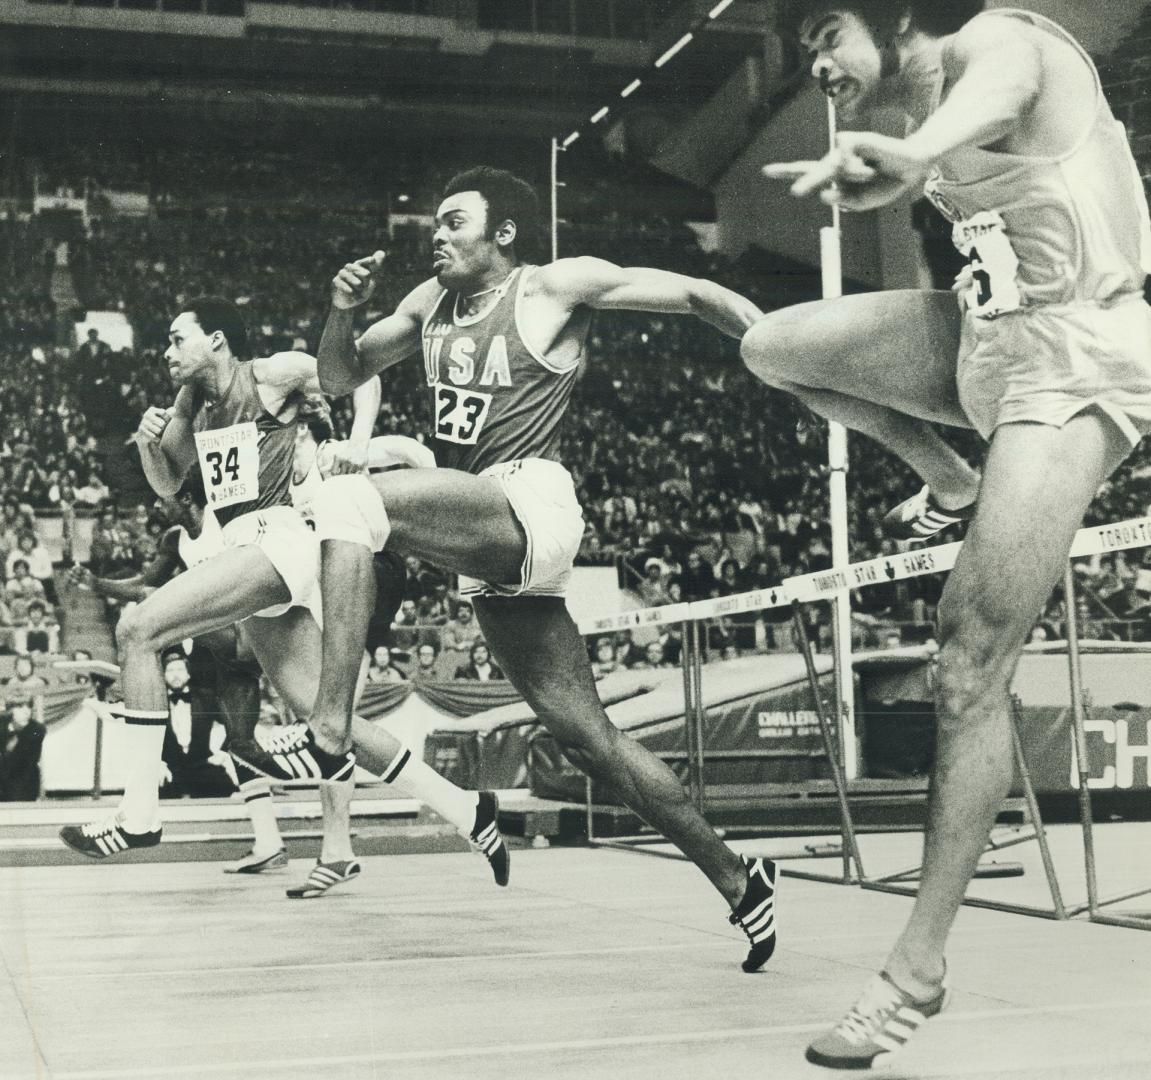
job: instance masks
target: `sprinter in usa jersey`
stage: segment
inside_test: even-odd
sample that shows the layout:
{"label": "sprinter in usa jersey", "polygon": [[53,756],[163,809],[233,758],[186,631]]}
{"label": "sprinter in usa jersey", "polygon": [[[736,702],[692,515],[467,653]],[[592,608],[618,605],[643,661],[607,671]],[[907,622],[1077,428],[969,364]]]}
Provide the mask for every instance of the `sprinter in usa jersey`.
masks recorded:
{"label": "sprinter in usa jersey", "polygon": [[437,209],[430,278],[356,339],[352,312],[372,295],[384,268],[381,252],[347,264],[333,279],[331,311],[317,356],[324,391],[337,394],[410,357],[421,358],[409,377],[421,378],[431,400],[437,470],[329,479],[319,494],[324,596],[342,607],[345,619],[325,625],[324,668],[314,716],[326,729],[347,721],[372,604],[371,554],[387,544],[461,575],[461,591],[471,595],[480,626],[498,664],[579,765],[613,789],[693,860],[727,899],[751,942],[747,971],[763,966],[774,948],[774,865],[765,860],[742,861],[720,841],[664,764],[612,726],[599,702],[583,642],[565,606],[564,595],[583,525],[571,477],[558,457],[562,424],[584,354],[591,312],[606,309],[693,313],[730,336],[741,336],[760,313],[750,302],[713,283],[648,269],[624,269],[599,259],[575,258],[534,266],[519,255],[539,210],[531,186],[503,171],[480,166],[451,180]]}
{"label": "sprinter in usa jersey", "polygon": [[[885,1060],[946,1003],[944,945],[1013,774],[1008,689],[1024,642],[1067,562],[1071,541],[1097,489],[1151,427],[1151,311],[1142,297],[1149,249],[1147,201],[1123,130],[1109,109],[1091,58],[1061,26],[1031,12],[1000,8],[984,12],[982,0],[944,4],[928,0],[799,0],[788,5],[791,27],[814,56],[813,74],[852,127],[863,127],[871,105],[902,110],[909,133],[902,139],[853,130],[821,161],[767,168],[770,177],[794,179],[793,195],[821,192],[825,201],[853,210],[875,209],[921,188],[952,224],[954,242],[968,262],[954,293],[883,293],[804,306],[763,319],[744,340],[744,359],[766,381],[788,386],[819,411],[876,437],[920,471],[930,486],[897,517],[920,539],[955,517],[975,515],[939,605],[936,689],[939,732],[921,884],[909,922],[883,967],[842,1023],[809,1045],[808,1060],[833,1068],[866,1068]],[[973,427],[990,442],[981,480],[940,443],[923,419]]]}

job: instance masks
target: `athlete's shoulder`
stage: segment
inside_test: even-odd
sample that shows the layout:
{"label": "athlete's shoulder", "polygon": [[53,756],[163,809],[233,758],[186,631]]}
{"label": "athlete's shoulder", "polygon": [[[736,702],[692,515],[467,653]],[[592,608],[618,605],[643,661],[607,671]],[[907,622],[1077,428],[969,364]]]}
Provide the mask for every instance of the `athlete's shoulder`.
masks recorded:
{"label": "athlete's shoulder", "polygon": [[431,314],[445,291],[444,287],[440,285],[437,279],[433,277],[424,281],[411,290],[401,301],[396,311],[422,320]]}
{"label": "athlete's shoulder", "polygon": [[287,390],[294,389],[303,389],[316,379],[316,360],[314,356],[300,351],[291,350],[274,353],[266,357],[255,358],[251,361],[253,377],[257,384],[273,386]]}
{"label": "athlete's shoulder", "polygon": [[1038,41],[1035,25],[1011,11],[993,9],[982,12],[971,19],[958,30],[944,39],[942,45],[942,58],[945,74],[949,76],[960,74],[972,61],[985,56],[1001,56],[1006,50],[1019,49],[1023,57],[1038,55]]}
{"label": "athlete's shoulder", "polygon": [[592,256],[576,256],[562,259],[537,267],[528,268],[527,272],[531,274],[526,289],[532,294],[541,294],[573,303],[583,302],[620,283],[624,271],[617,265],[607,260]]}

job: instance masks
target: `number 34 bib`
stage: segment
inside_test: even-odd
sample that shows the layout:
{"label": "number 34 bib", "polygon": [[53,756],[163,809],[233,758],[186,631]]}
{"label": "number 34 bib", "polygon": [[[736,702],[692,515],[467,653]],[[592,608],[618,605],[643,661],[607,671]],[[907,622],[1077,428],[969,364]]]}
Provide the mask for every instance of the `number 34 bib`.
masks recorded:
{"label": "number 34 bib", "polygon": [[954,225],[953,241],[957,249],[967,258],[972,277],[971,286],[965,295],[968,311],[977,318],[992,319],[1020,309],[1022,301],[1016,277],[1020,261],[1012,246],[1001,214],[994,211],[984,211]]}
{"label": "number 34 bib", "polygon": [[244,422],[225,428],[195,433],[194,437],[198,459],[209,507],[215,509],[253,501],[259,496],[259,458],[257,425],[253,422]]}

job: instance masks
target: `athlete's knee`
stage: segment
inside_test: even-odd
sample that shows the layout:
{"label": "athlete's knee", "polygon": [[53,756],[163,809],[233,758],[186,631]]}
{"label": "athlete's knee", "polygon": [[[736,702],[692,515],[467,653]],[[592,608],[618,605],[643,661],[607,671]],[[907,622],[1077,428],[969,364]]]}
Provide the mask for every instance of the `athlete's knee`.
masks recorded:
{"label": "athlete's knee", "polygon": [[967,606],[962,613],[952,614],[942,607],[940,613],[940,646],[936,670],[936,690],[939,719],[944,723],[997,704],[1006,697],[1025,635],[1012,613],[992,604],[983,609]]}
{"label": "athlete's knee", "polygon": [[153,619],[147,605],[140,604],[124,609],[117,623],[115,633],[117,648],[122,651],[137,651],[144,649],[158,653],[168,642],[161,640],[158,633],[159,629],[155,619]]}
{"label": "athlete's knee", "polygon": [[314,502],[316,532],[320,541],[333,540],[357,544],[374,552],[384,549],[392,528],[380,493],[366,475],[357,474],[331,477],[323,483]]}

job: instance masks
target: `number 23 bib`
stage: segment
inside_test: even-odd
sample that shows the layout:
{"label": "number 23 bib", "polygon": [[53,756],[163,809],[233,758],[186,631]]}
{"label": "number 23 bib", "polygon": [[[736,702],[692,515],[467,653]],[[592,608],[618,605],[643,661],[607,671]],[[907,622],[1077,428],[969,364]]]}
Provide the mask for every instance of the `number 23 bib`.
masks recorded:
{"label": "number 23 bib", "polygon": [[259,494],[259,458],[257,425],[249,421],[210,431],[196,432],[194,436],[199,464],[209,507],[215,509],[255,501]]}

